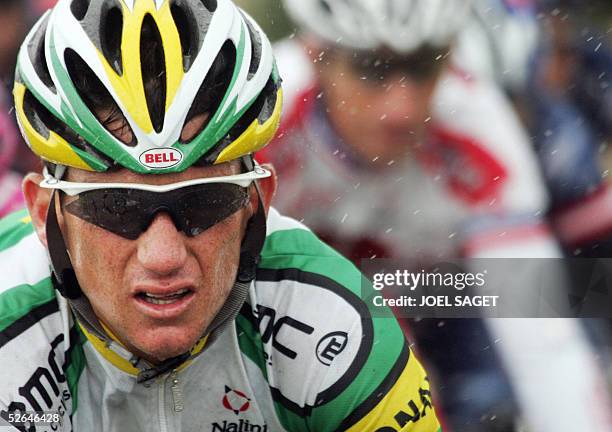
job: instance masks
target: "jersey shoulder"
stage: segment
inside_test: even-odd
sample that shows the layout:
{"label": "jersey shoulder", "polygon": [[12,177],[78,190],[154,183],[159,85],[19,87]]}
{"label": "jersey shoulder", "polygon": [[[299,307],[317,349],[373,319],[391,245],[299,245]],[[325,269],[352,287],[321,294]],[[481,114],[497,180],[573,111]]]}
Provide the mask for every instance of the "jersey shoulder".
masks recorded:
{"label": "jersey shoulder", "polygon": [[429,387],[424,371],[410,350],[399,326],[388,309],[370,307],[365,299],[370,284],[351,263],[321,241],[304,226],[271,210],[268,220],[270,226],[255,285],[237,321],[243,339],[239,343],[265,375],[281,422],[291,431],[375,430],[386,425],[400,428],[393,418],[400,407],[412,401],[417,410],[401,421],[402,427],[411,422],[425,428],[416,430],[437,431],[437,421],[429,397]]}
{"label": "jersey shoulder", "polygon": [[39,240],[26,210],[22,210],[11,214],[0,220],[0,295],[6,293],[12,289],[28,286],[32,287],[44,282],[50,275],[50,268],[46,250]]}
{"label": "jersey shoulder", "polygon": [[532,212],[545,209],[548,204],[548,198],[533,146],[519,118],[509,100],[493,82],[472,77],[453,67],[441,78],[435,95],[433,107],[434,131],[434,141],[438,143],[433,153],[438,153],[446,161],[456,162],[449,168],[454,181],[454,190],[471,205],[496,203],[496,207],[511,212]]}
{"label": "jersey shoulder", "polygon": [[282,40],[274,45],[274,51],[279,73],[283,80],[283,123],[286,123],[295,111],[299,109],[304,104],[303,95],[313,89],[316,85],[316,74],[309,56],[304,45],[294,38]]}
{"label": "jersey shoulder", "polygon": [[26,211],[21,211],[8,216],[0,222],[0,362],[3,366],[0,372],[0,417],[8,419],[7,411],[58,411],[67,413],[64,420],[68,421],[72,406],[72,394],[84,363],[78,344],[79,336],[72,327],[67,305],[56,293],[51,283],[49,265],[45,249],[39,242]]}

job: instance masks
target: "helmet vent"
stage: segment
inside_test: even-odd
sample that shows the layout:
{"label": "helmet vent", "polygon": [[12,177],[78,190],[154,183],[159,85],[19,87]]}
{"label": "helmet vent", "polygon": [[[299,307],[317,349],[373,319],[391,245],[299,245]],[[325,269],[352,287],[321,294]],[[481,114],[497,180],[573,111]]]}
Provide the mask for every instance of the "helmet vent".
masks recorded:
{"label": "helmet vent", "polygon": [[58,119],[38,100],[33,95],[28,89],[24,96],[24,112],[30,123],[35,128],[36,132],[47,139],[50,137],[50,131],[52,131],[60,136],[73,146],[90,154],[97,158],[105,161],[109,166],[113,162],[106,156],[98,152],[94,149],[78,134],[63,122]]}
{"label": "helmet vent", "polygon": [[73,0],[70,7],[72,13],[77,20],[81,21],[86,15],[90,5],[90,0]]}
{"label": "helmet vent", "polygon": [[121,45],[123,26],[123,16],[121,10],[116,6],[109,9],[106,16],[105,23],[101,28],[101,48],[104,55],[113,69],[120,75],[122,75],[122,62]]}
{"label": "helmet vent", "polygon": [[252,123],[256,120],[261,124],[270,118],[276,105],[278,86],[271,77],[263,90],[239,120],[234,125],[223,139],[204,157],[197,163],[211,163],[215,161],[223,150],[231,143],[241,136]]}
{"label": "helmet vent", "polygon": [[81,99],[101,124],[105,128],[114,136],[128,146],[134,146],[137,144],[135,136],[126,118],[112,96],[101,81],[82,58],[73,49],[66,49],[64,56],[67,69],[71,79]]}
{"label": "helmet vent", "polygon": [[244,21],[246,22],[250,37],[252,49],[252,53],[251,58],[247,80],[249,80],[254,76],[258,69],[261,61],[262,47],[261,40],[258,32],[254,28],[251,22],[248,18],[243,15]]}
{"label": "helmet vent", "polygon": [[278,87],[271,78],[270,78],[262,91],[249,108],[235,124],[228,133],[225,139],[232,143],[235,140],[256,120],[260,123],[264,123],[272,114],[276,105],[277,91]]}
{"label": "helmet vent", "polygon": [[48,110],[37,100],[29,90],[26,90],[23,102],[23,109],[26,117],[37,133],[47,139],[49,138],[49,131],[50,129],[47,125],[43,117],[47,117],[47,120],[52,117]]}
{"label": "helmet vent", "polygon": [[[192,105],[186,117],[185,124],[198,115],[208,113],[210,119],[218,109],[231,82],[235,66],[236,50],[234,43],[228,40],[224,44],[212,65],[200,87],[195,97]],[[191,135],[196,138],[205,127],[207,123],[205,122],[197,133]],[[185,144],[192,140],[180,141]]]}
{"label": "helmet vent", "polygon": [[194,62],[199,48],[199,35],[198,26],[195,17],[191,14],[187,14],[183,7],[175,2],[171,7],[171,12],[180,37],[183,59],[183,68],[186,73],[190,68]]}
{"label": "helmet vent", "polygon": [[154,20],[151,15],[147,14],[144,18],[141,33],[141,44],[140,49],[142,77],[145,89],[145,95],[150,116],[154,128],[157,133],[162,131],[165,115],[166,85],[166,79],[165,56],[160,33]]}
{"label": "helmet vent", "polygon": [[217,0],[201,0],[202,3],[207,10],[212,13],[213,12],[215,12],[217,8]]}
{"label": "helmet vent", "polygon": [[45,50],[45,35],[49,20],[49,14],[47,16],[33,36],[27,47],[30,59],[38,76],[45,85],[55,93],[56,91],[55,86],[53,82],[48,68]]}

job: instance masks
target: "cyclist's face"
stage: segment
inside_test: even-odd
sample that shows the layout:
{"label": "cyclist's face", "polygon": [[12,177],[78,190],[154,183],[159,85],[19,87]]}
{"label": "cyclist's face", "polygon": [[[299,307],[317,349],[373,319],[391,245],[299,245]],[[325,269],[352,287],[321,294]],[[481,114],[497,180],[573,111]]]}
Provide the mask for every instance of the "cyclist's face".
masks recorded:
{"label": "cyclist's face", "polygon": [[[158,213],[148,229],[135,240],[126,239],[87,222],[65,211],[61,213],[60,222],[73,265],[83,291],[90,301],[96,314],[121,342],[133,352],[153,361],[161,361],[189,350],[200,337],[227,298],[235,280],[239,259],[240,247],[247,221],[257,204],[252,191],[250,203],[226,219],[194,237],[189,237],[177,229],[167,213]],[[67,180],[81,182],[122,182],[164,184],[197,178],[229,175],[239,172],[237,164],[226,164],[213,167],[194,167],[182,173],[156,176],[139,175],[124,171],[109,173],[93,173],[70,169]],[[62,200],[64,205],[73,198],[66,197]]]}
{"label": "cyclist's face", "polygon": [[388,56],[371,54],[364,58],[348,52],[330,52],[322,61],[320,80],[326,104],[333,126],[343,139],[365,160],[377,159],[384,163],[400,159],[410,153],[413,146],[421,142],[430,114],[431,101],[443,62],[434,57],[415,62],[411,66],[410,61],[398,61]]}

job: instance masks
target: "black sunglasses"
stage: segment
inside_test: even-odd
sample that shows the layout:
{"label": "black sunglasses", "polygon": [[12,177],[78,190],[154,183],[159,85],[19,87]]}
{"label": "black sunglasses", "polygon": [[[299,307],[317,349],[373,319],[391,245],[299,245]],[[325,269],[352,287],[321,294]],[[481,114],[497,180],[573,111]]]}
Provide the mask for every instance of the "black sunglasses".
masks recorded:
{"label": "black sunglasses", "polygon": [[254,171],[240,175],[212,178],[204,178],[166,185],[152,185],[121,183],[78,183],[61,181],[49,176],[41,183],[41,187],[61,190],[69,196],[79,197],[64,206],[66,211],[88,222],[127,239],[134,240],[146,231],[159,212],[164,212],[169,214],[178,230],[190,237],[196,236],[230,216],[248,204],[249,200],[248,186],[256,179],[268,177],[270,172],[257,166]]}
{"label": "black sunglasses", "polygon": [[374,85],[383,83],[389,80],[392,76],[399,75],[418,82],[423,81],[437,77],[446,63],[445,60],[448,54],[447,50],[425,46],[413,53],[406,55],[400,55],[385,51],[356,51],[347,56],[347,60],[355,74],[360,76],[368,83]]}

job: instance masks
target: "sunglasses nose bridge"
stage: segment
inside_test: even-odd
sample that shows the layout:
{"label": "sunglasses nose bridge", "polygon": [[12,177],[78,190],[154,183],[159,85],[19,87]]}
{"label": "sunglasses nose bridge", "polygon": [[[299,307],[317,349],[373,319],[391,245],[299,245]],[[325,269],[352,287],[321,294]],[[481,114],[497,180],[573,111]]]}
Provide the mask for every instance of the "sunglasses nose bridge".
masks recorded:
{"label": "sunglasses nose bridge", "polygon": [[143,231],[144,232],[149,229],[154,222],[158,217],[163,215],[168,217],[174,226],[177,232],[182,232],[183,230],[181,220],[173,209],[166,205],[160,205],[150,211],[146,224]]}
{"label": "sunglasses nose bridge", "polygon": [[157,274],[170,274],[180,269],[185,263],[188,255],[184,237],[181,232],[176,226],[174,221],[169,212],[162,209],[160,209],[151,214],[149,225],[138,239],[137,254],[138,260],[143,267]]}
{"label": "sunglasses nose bridge", "polygon": [[181,232],[178,226],[174,213],[171,209],[165,207],[161,207],[155,209],[148,214],[145,225],[143,235],[151,229],[153,225],[160,223],[168,226],[167,230],[171,224],[177,232]]}

